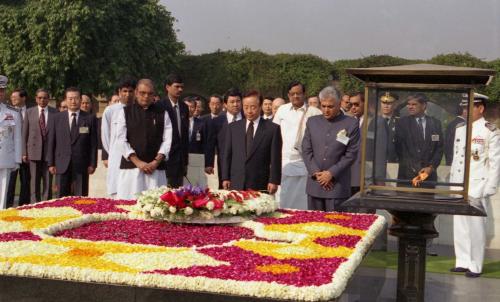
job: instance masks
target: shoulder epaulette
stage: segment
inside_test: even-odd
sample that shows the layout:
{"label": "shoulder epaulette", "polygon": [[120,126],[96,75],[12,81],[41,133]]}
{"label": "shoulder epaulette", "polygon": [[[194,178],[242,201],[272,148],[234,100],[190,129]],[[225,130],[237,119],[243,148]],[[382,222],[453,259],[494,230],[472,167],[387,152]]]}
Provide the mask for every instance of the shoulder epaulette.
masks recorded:
{"label": "shoulder epaulette", "polygon": [[456,127],[457,128],[467,125],[466,124],[465,122],[461,122],[457,124]]}
{"label": "shoulder epaulette", "polygon": [[18,113],[21,112],[20,109],[17,108],[9,104],[6,104],[6,107],[11,110],[18,112]]}
{"label": "shoulder epaulette", "polygon": [[489,129],[490,131],[494,132],[497,128],[495,124],[488,122],[486,122],[485,125],[485,127]]}

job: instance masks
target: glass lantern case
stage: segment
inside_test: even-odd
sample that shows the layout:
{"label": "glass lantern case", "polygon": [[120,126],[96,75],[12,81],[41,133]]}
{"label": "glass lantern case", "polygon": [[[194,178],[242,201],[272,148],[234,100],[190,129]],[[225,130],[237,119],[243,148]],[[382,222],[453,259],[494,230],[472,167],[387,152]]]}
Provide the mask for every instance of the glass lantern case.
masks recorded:
{"label": "glass lantern case", "polygon": [[494,74],[493,70],[422,64],[388,67],[346,69],[347,73],[365,82],[365,92],[364,113],[361,125],[362,136],[361,151],[361,171],[360,192],[349,200],[347,206],[440,214],[484,215],[484,211],[479,207],[480,202],[468,197],[469,175],[469,162],[475,158],[479,144],[471,143],[471,116],[475,88],[488,83]]}

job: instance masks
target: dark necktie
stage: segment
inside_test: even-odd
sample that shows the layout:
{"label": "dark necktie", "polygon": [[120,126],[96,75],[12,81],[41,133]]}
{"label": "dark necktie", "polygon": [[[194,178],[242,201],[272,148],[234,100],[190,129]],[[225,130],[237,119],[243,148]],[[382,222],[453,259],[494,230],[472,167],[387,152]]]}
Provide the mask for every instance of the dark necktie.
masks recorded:
{"label": "dark necktie", "polygon": [[250,154],[253,142],[253,136],[254,130],[253,121],[250,121],[249,125],[247,129],[246,136],[246,152],[247,158]]}
{"label": "dark necktie", "polygon": [[420,133],[421,133],[423,139],[425,140],[425,132],[423,126],[423,119],[424,118],[420,117],[416,119],[418,120],[417,121]]}
{"label": "dark necktie", "polygon": [[176,114],[177,124],[179,135],[180,138],[181,136],[181,127],[180,114],[178,105],[176,105],[178,104],[174,105],[174,109]]}
{"label": "dark necktie", "polygon": [[71,114],[72,118],[70,132],[70,133],[71,140],[75,140],[78,135],[78,131],[77,123],[77,117],[76,113],[73,113]]}
{"label": "dark necktie", "polygon": [[47,135],[46,124],[45,119],[44,108],[42,108],[41,111],[39,118],[39,125],[43,141],[45,140]]}
{"label": "dark necktie", "polygon": [[236,115],[233,115],[233,119],[232,117],[231,123],[236,121]]}

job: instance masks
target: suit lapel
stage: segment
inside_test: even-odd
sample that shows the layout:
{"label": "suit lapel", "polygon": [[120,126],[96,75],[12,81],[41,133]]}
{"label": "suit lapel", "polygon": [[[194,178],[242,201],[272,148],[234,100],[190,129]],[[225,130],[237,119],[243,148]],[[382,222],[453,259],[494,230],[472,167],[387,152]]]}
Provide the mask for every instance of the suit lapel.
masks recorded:
{"label": "suit lapel", "polygon": [[[266,124],[267,121],[261,118],[257,127],[257,129],[254,137],[250,154],[247,156],[247,160],[254,154],[258,146],[262,140],[264,136],[265,132]],[[244,123],[244,127],[245,125],[246,127],[246,123]],[[246,130],[245,127],[244,128],[244,130]]]}

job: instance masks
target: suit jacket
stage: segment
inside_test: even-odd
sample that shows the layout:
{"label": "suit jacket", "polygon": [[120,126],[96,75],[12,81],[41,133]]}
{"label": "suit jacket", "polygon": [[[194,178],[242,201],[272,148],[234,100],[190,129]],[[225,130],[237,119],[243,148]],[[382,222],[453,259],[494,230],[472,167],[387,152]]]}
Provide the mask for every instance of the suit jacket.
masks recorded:
{"label": "suit jacket", "polygon": [[72,141],[70,133],[70,125],[69,116],[67,111],[63,111],[55,114],[48,122],[49,129],[48,136],[48,146],[46,159],[49,166],[55,166],[58,174],[62,174],[66,172],[70,164],[75,172],[86,174],[88,166],[97,167],[97,125],[95,116],[85,112],[80,111],[77,123],[78,130],[78,135]]}
{"label": "suit jacket", "polygon": [[250,189],[257,190],[267,190],[268,183],[279,185],[281,180],[281,151],[282,143],[280,127],[272,122],[261,118],[257,127],[254,137],[250,153],[246,155],[246,118],[232,123],[227,127],[224,153],[222,168],[222,180],[231,180],[231,189],[240,190]]}
{"label": "suit jacket", "polygon": [[396,150],[399,160],[398,179],[405,181],[406,185],[410,185],[408,181],[414,178],[422,168],[432,165],[434,171],[428,178],[429,181],[437,181],[437,175],[436,171],[441,161],[443,154],[443,136],[440,121],[432,117],[426,115],[425,139],[422,137],[415,117],[411,116],[407,116],[400,118],[396,126],[395,142],[396,146]]}
{"label": "suit jacket", "polygon": [[186,104],[180,101],[178,103],[181,121],[181,133],[179,134],[177,119],[177,115],[168,97],[161,101],[161,104],[167,112],[172,123],[172,141],[168,159],[166,165],[166,175],[169,177],[184,175],[185,169],[188,163],[189,139],[189,110]]}
{"label": "suit jacket", "polygon": [[207,121],[208,131],[209,136],[207,148],[205,154],[205,167],[214,167],[214,160],[216,153],[218,156],[218,165],[220,170],[220,163],[224,149],[224,144],[226,137],[226,131],[228,124],[226,112],[222,112],[218,117]]}
{"label": "suit jacket", "polygon": [[[40,117],[39,113],[38,106],[27,109],[23,125],[23,155],[28,156],[28,160],[37,161],[45,160],[45,156],[47,153],[48,144],[47,141],[43,142],[42,137],[41,130],[39,125]],[[54,108],[47,105],[45,109],[47,112],[46,128],[47,130],[47,139],[48,137],[48,130],[49,132],[48,124],[49,120],[51,120],[58,111]]]}
{"label": "suit jacket", "polygon": [[193,127],[189,141],[189,153],[204,154],[206,148],[208,137],[207,121],[194,117]]}
{"label": "suit jacket", "polygon": [[449,123],[445,131],[446,131],[444,139],[444,153],[445,157],[446,165],[451,165],[453,160],[454,143],[455,137],[455,133],[457,126],[461,123],[467,122],[461,116],[457,116],[454,120]]}
{"label": "suit jacket", "polygon": [[[306,193],[311,196],[321,198],[348,198],[351,194],[351,166],[356,159],[360,143],[359,121],[352,117],[340,114],[331,120],[327,120],[323,115],[314,116],[309,118],[306,124],[306,128],[302,144],[302,154],[308,173],[306,188]],[[333,189],[329,191],[323,189],[319,183],[313,178],[313,174],[317,172],[329,170],[333,177]],[[348,141],[341,142],[344,136],[348,137]]]}

